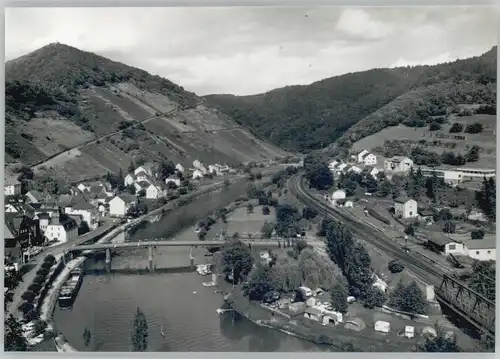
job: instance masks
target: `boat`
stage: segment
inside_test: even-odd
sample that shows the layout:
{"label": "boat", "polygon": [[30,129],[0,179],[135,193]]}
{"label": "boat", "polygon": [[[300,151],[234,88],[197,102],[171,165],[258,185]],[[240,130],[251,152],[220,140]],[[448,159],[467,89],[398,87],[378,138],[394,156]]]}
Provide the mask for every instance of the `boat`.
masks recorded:
{"label": "boat", "polygon": [[212,274],[211,267],[211,265],[209,264],[205,264],[203,265],[198,265],[196,270],[198,274],[204,276]]}
{"label": "boat", "polygon": [[163,325],[161,323],[160,332],[162,337],[165,338],[165,334],[163,329]]}
{"label": "boat", "polygon": [[67,309],[71,308],[75,298],[80,288],[83,281],[83,269],[79,267],[71,270],[69,277],[63,285],[60,290],[58,299],[59,307],[62,309]]}

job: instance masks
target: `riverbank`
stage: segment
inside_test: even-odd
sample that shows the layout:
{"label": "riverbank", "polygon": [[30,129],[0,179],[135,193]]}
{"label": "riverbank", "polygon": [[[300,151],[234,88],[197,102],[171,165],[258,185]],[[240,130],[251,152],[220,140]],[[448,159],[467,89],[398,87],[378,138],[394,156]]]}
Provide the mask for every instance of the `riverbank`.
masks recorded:
{"label": "riverbank", "polygon": [[383,333],[372,331],[370,327],[359,331],[346,329],[340,325],[334,326],[330,325],[324,326],[319,322],[304,318],[302,313],[291,317],[278,311],[274,311],[258,303],[248,300],[243,294],[239,287],[232,288],[232,284],[228,283],[221,276],[217,281],[217,286],[228,303],[236,312],[258,325],[273,329],[326,347],[331,351],[342,351],[347,345],[360,352],[412,352],[417,342],[416,338],[411,339],[400,337],[395,333]]}
{"label": "riverbank", "polygon": [[[58,333],[55,323],[53,320],[53,313],[58,300],[59,291],[61,287],[68,278],[72,270],[82,265],[87,258],[83,256],[67,262],[63,269],[51,283],[46,283],[50,287],[42,301],[40,307],[40,319],[46,323],[47,325],[45,332],[51,331],[56,334],[54,339],[54,343],[58,352],[76,352],[78,351],[69,344],[62,333]],[[95,243],[103,243],[110,242],[121,232],[121,228],[111,228]],[[63,254],[57,254],[56,259],[57,263],[63,259]]]}

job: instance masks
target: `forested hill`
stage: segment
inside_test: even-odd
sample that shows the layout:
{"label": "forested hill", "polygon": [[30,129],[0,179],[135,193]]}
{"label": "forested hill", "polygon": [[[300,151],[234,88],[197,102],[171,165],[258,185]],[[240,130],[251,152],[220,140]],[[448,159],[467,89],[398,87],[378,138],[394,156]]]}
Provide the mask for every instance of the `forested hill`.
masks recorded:
{"label": "forested hill", "polygon": [[[209,95],[205,97],[211,104],[232,117],[239,123],[247,127],[260,137],[267,139],[283,148],[307,152],[328,146],[340,138],[344,147],[354,140],[373,133],[391,124],[393,121],[380,122],[380,115],[370,116],[385,106],[384,115],[391,113],[400,123],[414,115],[415,110],[406,110],[405,106],[411,105],[423,94],[425,100],[445,83],[448,90],[462,93],[456,100],[473,101],[481,100],[481,93],[487,94],[483,102],[491,101],[490,91],[496,91],[496,80],[497,50],[496,46],[481,56],[433,66],[404,67],[392,69],[377,69],[338,76],[319,81],[310,85],[285,87],[262,94],[247,96],[221,95]],[[362,127],[367,125],[369,130],[360,131],[359,127],[351,127],[364,119]],[[455,100],[448,99],[448,91],[442,96],[448,104],[454,104]],[[473,99],[468,99],[468,91],[473,91]],[[391,103],[397,99],[397,107],[392,107]],[[436,103],[434,107],[441,108],[440,104]]]}

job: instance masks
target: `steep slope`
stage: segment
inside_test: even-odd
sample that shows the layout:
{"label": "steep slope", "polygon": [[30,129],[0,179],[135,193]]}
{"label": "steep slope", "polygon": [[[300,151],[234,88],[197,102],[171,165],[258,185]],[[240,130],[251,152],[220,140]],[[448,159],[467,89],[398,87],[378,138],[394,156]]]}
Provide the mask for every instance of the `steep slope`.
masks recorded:
{"label": "steep slope", "polygon": [[219,162],[235,165],[239,163],[283,156],[283,151],[258,139],[227,116],[205,104],[204,100],[165,79],[94,54],[61,44],[50,44],[36,51],[6,63],[6,162],[21,162],[75,181],[85,178],[126,169],[132,159],[160,160],[165,158],[189,167],[194,159],[198,159],[208,164]]}
{"label": "steep slope", "polygon": [[481,56],[434,66],[423,66],[388,69],[377,69],[355,73],[351,73],[327,79],[304,86],[292,86],[274,90],[264,94],[249,96],[217,95],[209,95],[205,97],[209,102],[261,137],[267,139],[283,148],[298,150],[306,152],[324,147],[341,137],[345,131],[380,108],[390,104],[395,99],[409,92],[417,91],[428,86],[444,83],[464,83],[468,82],[484,85],[496,82],[496,47]]}

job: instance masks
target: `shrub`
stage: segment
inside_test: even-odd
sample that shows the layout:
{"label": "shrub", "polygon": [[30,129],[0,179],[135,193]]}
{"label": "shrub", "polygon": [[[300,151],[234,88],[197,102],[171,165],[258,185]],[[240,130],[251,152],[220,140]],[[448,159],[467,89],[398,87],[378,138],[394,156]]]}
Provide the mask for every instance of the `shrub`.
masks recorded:
{"label": "shrub", "polygon": [[27,291],[22,294],[21,298],[27,301],[27,302],[31,302],[35,299],[36,295],[31,291]]}
{"label": "shrub", "polygon": [[46,276],[38,275],[33,279],[33,281],[34,283],[39,284],[40,284],[40,285],[44,283],[46,278],[44,277]]}
{"label": "shrub", "polygon": [[396,260],[391,260],[390,262],[389,260],[388,267],[389,271],[394,274],[402,272],[404,269],[404,265],[399,262]]}
{"label": "shrub", "polygon": [[42,276],[45,278],[48,274],[49,273],[49,269],[44,268],[40,268],[36,273],[37,275]]}
{"label": "shrub", "polygon": [[36,294],[38,294],[39,293],[41,289],[41,285],[35,283],[31,284],[28,288],[28,290],[29,290],[35,293]]}
{"label": "shrub", "polygon": [[473,230],[471,233],[471,239],[483,239],[485,234],[483,229],[479,229],[477,230]]}
{"label": "shrub", "polygon": [[483,131],[483,125],[477,122],[476,123],[468,125],[465,130],[466,133],[475,134],[479,133]]}
{"label": "shrub", "polygon": [[437,131],[441,129],[441,125],[437,122],[432,122],[429,126],[429,130],[432,131]]}
{"label": "shrub", "polygon": [[31,311],[34,309],[34,305],[31,303],[29,303],[25,301],[18,307],[18,310],[22,311],[24,315],[26,315]]}
{"label": "shrub", "polygon": [[33,309],[24,315],[24,319],[30,322],[34,320],[36,320],[40,318],[38,311],[35,309]]}
{"label": "shrub", "polygon": [[44,259],[44,262],[54,264],[56,262],[56,258],[51,254],[47,255]]}
{"label": "shrub", "polygon": [[53,264],[52,264],[48,262],[44,262],[43,264],[42,262],[41,268],[44,269],[50,270],[50,268],[51,268]]}
{"label": "shrub", "polygon": [[463,125],[459,123],[454,123],[451,127],[449,131],[451,133],[459,133],[463,131]]}

